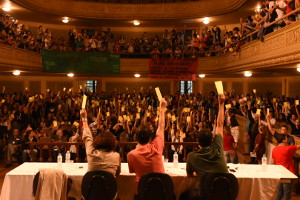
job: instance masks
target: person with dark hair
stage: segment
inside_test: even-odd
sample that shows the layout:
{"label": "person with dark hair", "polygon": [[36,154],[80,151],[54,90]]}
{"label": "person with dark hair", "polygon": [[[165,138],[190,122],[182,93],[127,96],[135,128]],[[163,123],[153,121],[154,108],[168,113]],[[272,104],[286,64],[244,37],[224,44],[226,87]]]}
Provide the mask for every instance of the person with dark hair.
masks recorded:
{"label": "person with dark hair", "polygon": [[83,127],[84,129],[82,138],[85,144],[87,157],[88,167],[88,171],[99,170],[109,172],[116,176],[120,174],[121,161],[119,153],[114,151],[116,147],[117,143],[116,137],[112,133],[108,132],[102,132],[98,134],[93,138],[87,120],[87,114],[84,109],[81,113],[81,120],[83,123]]}
{"label": "person with dark hair", "polygon": [[267,122],[269,130],[273,136],[274,136],[278,143],[279,143],[279,138],[280,134],[282,134],[287,136],[287,144],[290,145],[294,145],[295,143],[295,141],[293,137],[288,134],[288,127],[286,125],[282,125],[280,131],[280,133],[276,132],[274,128],[271,124],[270,119],[270,115],[268,115],[267,118]]}
{"label": "person with dark hair", "polygon": [[[288,146],[288,138],[286,134],[278,134],[277,139],[277,140],[279,144],[273,149],[272,153],[272,157],[274,160],[274,164],[283,166],[293,173],[296,174],[295,167],[293,160],[293,153],[298,149],[300,149],[300,145],[294,145]],[[291,192],[292,184],[291,182],[289,183],[279,183],[277,187],[277,194],[275,200],[280,200],[283,196],[285,200],[290,200],[291,198]]]}
{"label": "person with dark hair", "polygon": [[37,142],[36,133],[34,130],[28,130],[25,135],[22,144],[23,142],[22,158],[22,162],[27,162],[25,161],[30,160],[31,156],[33,156],[33,161],[35,161],[37,157],[37,153],[38,153],[36,145],[32,150],[32,153],[30,147],[30,145],[26,143],[29,142]]}
{"label": "person with dark hair", "polygon": [[151,138],[152,134],[150,128],[142,124],[138,129],[136,133],[136,139],[138,143],[135,149],[127,154],[127,159],[130,173],[136,173],[136,188],[141,177],[145,174],[152,172],[163,173],[165,172],[162,160],[163,149],[164,145],[164,140],[165,118],[165,112],[167,103],[163,97],[160,102],[160,109],[159,122],[158,127],[156,131],[156,136],[152,141]]}
{"label": "person with dark hair", "polygon": [[206,173],[211,172],[216,172],[227,173],[228,171],[225,160],[223,150],[223,136],[224,114],[224,106],[225,96],[220,94],[219,99],[219,109],[217,121],[216,134],[213,139],[213,133],[208,129],[203,129],[198,132],[198,141],[200,149],[197,151],[189,153],[187,159],[186,170],[188,176],[194,176],[195,174],[201,177]]}

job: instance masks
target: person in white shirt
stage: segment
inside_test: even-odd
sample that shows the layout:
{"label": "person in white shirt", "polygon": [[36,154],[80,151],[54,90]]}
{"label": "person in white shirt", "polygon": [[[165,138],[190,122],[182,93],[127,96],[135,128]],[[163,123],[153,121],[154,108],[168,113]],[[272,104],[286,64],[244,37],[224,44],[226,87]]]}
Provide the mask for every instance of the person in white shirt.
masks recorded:
{"label": "person in white shirt", "polygon": [[[179,160],[182,160],[183,156],[183,145],[171,145],[171,149],[172,151],[171,155],[173,155],[174,152],[177,152],[179,156]],[[175,135],[172,136],[171,141],[174,142],[183,142],[183,138],[180,136],[180,132],[178,129],[175,134]]]}

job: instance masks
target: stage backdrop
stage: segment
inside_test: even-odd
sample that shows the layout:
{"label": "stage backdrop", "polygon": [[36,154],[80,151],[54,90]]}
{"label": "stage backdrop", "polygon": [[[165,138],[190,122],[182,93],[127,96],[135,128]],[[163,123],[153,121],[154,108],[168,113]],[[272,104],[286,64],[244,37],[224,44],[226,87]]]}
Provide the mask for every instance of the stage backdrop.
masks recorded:
{"label": "stage backdrop", "polygon": [[184,59],[179,59],[159,58],[154,58],[149,60],[149,78],[158,79],[168,79],[186,81],[195,81],[196,79],[196,75],[198,63],[197,59],[186,58]]}
{"label": "stage backdrop", "polygon": [[67,73],[88,73],[111,74],[120,74],[120,55],[112,53],[105,53],[103,54],[91,52],[65,52],[49,50],[42,50],[43,68],[44,72]]}

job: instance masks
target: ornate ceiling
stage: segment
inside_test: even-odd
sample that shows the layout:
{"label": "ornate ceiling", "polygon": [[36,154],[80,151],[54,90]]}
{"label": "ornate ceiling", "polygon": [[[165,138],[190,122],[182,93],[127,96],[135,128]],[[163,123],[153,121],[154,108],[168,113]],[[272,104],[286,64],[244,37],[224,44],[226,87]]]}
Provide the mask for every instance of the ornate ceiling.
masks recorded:
{"label": "ornate ceiling", "polygon": [[[202,25],[201,18],[205,17],[209,17],[213,25],[231,24],[235,24],[239,23],[239,18],[253,14],[254,10],[260,3],[256,0],[201,0],[197,1],[179,0],[165,0],[151,0],[154,1],[163,1],[171,3],[149,3],[139,3],[130,4],[130,2],[139,1],[145,1],[143,0],[103,0],[91,1],[83,0],[79,1],[71,0],[53,0],[49,1],[41,0],[11,0],[12,4],[14,8],[11,12],[12,15],[21,20],[35,22],[53,24],[62,24],[61,18],[67,16],[70,18],[69,25],[80,26],[92,26],[90,27],[100,26],[121,27],[132,26],[132,20],[141,20],[141,26],[148,27],[168,27],[177,26],[198,27]],[[116,1],[121,3],[103,3],[97,1]],[[2,6],[8,0],[0,0]],[[176,2],[178,1],[187,1],[185,2]]]}

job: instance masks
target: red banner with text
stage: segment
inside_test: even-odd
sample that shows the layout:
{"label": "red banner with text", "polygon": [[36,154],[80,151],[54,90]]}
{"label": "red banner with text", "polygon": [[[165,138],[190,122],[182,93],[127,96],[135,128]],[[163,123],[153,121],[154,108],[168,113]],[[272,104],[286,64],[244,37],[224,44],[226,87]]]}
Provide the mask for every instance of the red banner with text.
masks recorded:
{"label": "red banner with text", "polygon": [[186,81],[195,81],[196,79],[196,75],[198,63],[198,60],[189,58],[177,59],[155,58],[149,60],[149,78],[158,79],[168,79]]}

